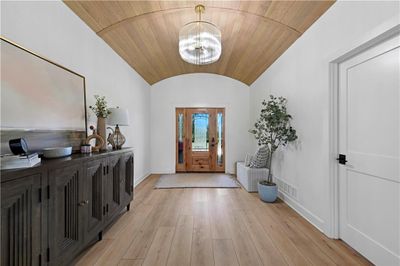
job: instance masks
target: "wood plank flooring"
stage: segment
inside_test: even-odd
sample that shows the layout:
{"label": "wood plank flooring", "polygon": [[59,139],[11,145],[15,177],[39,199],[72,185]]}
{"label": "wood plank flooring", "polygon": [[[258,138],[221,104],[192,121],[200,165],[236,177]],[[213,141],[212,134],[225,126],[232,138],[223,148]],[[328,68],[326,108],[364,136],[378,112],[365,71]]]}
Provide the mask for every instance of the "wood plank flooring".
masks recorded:
{"label": "wood plank flooring", "polygon": [[242,189],[208,189],[204,188],[192,189],[152,189],[159,175],[151,175],[135,189],[135,197],[131,211],[124,213],[104,235],[103,240],[88,248],[76,261],[76,265],[169,265],[173,266],[190,265],[225,265],[229,266],[240,265],[355,265],[370,265],[372,264],[340,240],[329,239],[284,203],[280,201],[273,204],[266,204],[259,200],[256,193],[248,193]]}

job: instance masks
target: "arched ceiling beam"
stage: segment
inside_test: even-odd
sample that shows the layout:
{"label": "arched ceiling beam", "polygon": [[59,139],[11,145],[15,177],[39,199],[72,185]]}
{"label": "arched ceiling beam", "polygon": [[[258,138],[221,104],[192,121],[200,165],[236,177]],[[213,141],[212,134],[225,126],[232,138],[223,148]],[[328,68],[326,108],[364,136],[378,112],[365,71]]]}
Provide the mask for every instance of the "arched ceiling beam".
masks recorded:
{"label": "arched ceiling beam", "polygon": [[[121,26],[126,23],[134,22],[134,20],[144,18],[149,15],[158,15],[167,14],[182,10],[188,10],[193,9],[193,15],[194,13],[194,7],[180,7],[176,8],[172,8],[147,12],[137,15],[125,18],[110,25],[104,28],[96,33],[101,36],[105,33],[112,30],[117,27]],[[266,21],[270,21],[281,25],[286,27],[291,30],[301,35],[303,33],[288,25],[274,19],[254,13],[246,11],[236,9],[232,8],[220,7],[206,6],[207,10],[210,9],[233,12],[240,14],[245,14],[258,17],[259,18]],[[195,20],[195,15],[194,18]]]}

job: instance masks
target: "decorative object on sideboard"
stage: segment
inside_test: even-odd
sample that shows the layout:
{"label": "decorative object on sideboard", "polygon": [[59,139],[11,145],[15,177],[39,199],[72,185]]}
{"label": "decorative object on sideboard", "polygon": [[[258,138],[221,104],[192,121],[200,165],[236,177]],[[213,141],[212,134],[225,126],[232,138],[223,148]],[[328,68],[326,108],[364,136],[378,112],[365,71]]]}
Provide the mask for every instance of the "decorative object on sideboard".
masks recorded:
{"label": "decorative object on sideboard", "polygon": [[82,146],[81,144],[81,148],[80,150],[82,154],[90,154],[92,151],[92,146],[89,144],[83,144]]}
{"label": "decorative object on sideboard", "polygon": [[[105,100],[105,96],[94,95],[96,101],[94,106],[89,106],[90,109],[96,114],[97,118],[97,131],[98,135],[102,137],[103,141],[101,146],[100,146],[100,150],[106,150],[107,148],[107,144],[104,140],[106,139],[106,119],[110,113],[110,112],[107,107],[107,101]],[[96,147],[100,145],[100,141],[97,138],[96,143]]]}
{"label": "decorative object on sideboard", "polygon": [[4,155],[0,155],[0,166],[1,170],[15,169],[32,167],[40,163],[41,162],[41,158],[39,157],[38,153],[30,153],[32,154],[16,155],[12,155],[8,154]]}
{"label": "decorative object on sideboard", "polygon": [[292,116],[287,113],[287,106],[286,108],[287,100],[283,97],[276,97],[270,94],[270,99],[267,101],[263,100],[260,116],[254,125],[254,129],[250,130],[250,133],[254,134],[259,146],[267,146],[269,150],[269,156],[267,162],[267,167],[269,170],[266,180],[259,181],[258,186],[258,192],[261,199],[266,202],[274,202],[276,199],[278,190],[277,185],[273,182],[271,164],[274,152],[281,146],[285,146],[291,142],[295,141],[298,138],[295,130],[290,123]]}
{"label": "decorative object on sideboard", "polygon": [[114,149],[121,149],[126,140],[125,136],[121,133],[119,126],[127,126],[129,125],[129,121],[128,110],[123,108],[115,107],[117,108],[111,108],[109,109],[110,113],[110,115],[108,119],[107,120],[107,124],[115,126],[115,130],[112,131],[112,134],[109,135],[107,139]]}
{"label": "decorative object on sideboard", "polygon": [[27,154],[28,152],[28,146],[26,140],[23,138],[19,138],[15,139],[10,139],[9,142],[9,147],[11,151],[14,155],[18,155]]}
{"label": "decorative object on sideboard", "polygon": [[90,128],[93,132],[91,136],[90,134],[86,139],[85,144],[89,144],[90,146],[90,142],[92,139],[96,139],[96,146],[92,147],[92,151],[95,152],[99,152],[104,145],[105,143],[104,139],[100,136],[101,135],[96,134],[96,130],[92,124],[90,127]]}
{"label": "decorative object on sideboard", "polygon": [[70,156],[72,153],[72,146],[70,147],[62,147],[48,148],[44,148],[43,151],[43,157],[49,159],[56,158],[60,158]]}
{"label": "decorative object on sideboard", "polygon": [[108,134],[107,141],[108,144],[112,145],[112,146],[114,150],[115,144],[113,140],[114,133],[114,129],[111,127],[107,127],[107,129],[108,129],[112,132]]}

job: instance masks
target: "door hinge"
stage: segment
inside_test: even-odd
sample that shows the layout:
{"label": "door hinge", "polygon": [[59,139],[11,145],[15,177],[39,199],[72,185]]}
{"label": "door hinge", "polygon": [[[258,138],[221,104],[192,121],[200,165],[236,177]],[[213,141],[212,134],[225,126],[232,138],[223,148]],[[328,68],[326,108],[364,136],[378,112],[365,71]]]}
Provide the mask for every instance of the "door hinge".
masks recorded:
{"label": "door hinge", "polygon": [[342,164],[345,165],[347,161],[346,159],[346,155],[342,154],[339,154],[339,156],[336,160],[340,163],[338,164]]}
{"label": "door hinge", "polygon": [[38,189],[38,193],[39,203],[43,202],[42,201],[42,189],[40,188]]}
{"label": "door hinge", "polygon": [[48,263],[50,260],[50,248],[48,247],[46,251],[47,255],[46,253],[47,259],[46,257]]}

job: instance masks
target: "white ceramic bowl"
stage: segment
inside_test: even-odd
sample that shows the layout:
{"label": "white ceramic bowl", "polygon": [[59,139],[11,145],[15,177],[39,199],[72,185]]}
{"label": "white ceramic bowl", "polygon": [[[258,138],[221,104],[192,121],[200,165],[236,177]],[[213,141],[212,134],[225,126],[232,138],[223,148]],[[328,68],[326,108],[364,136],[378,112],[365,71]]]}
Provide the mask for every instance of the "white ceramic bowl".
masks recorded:
{"label": "white ceramic bowl", "polygon": [[55,148],[47,148],[43,149],[43,156],[46,158],[57,158],[69,156],[72,154],[72,147],[57,147]]}

